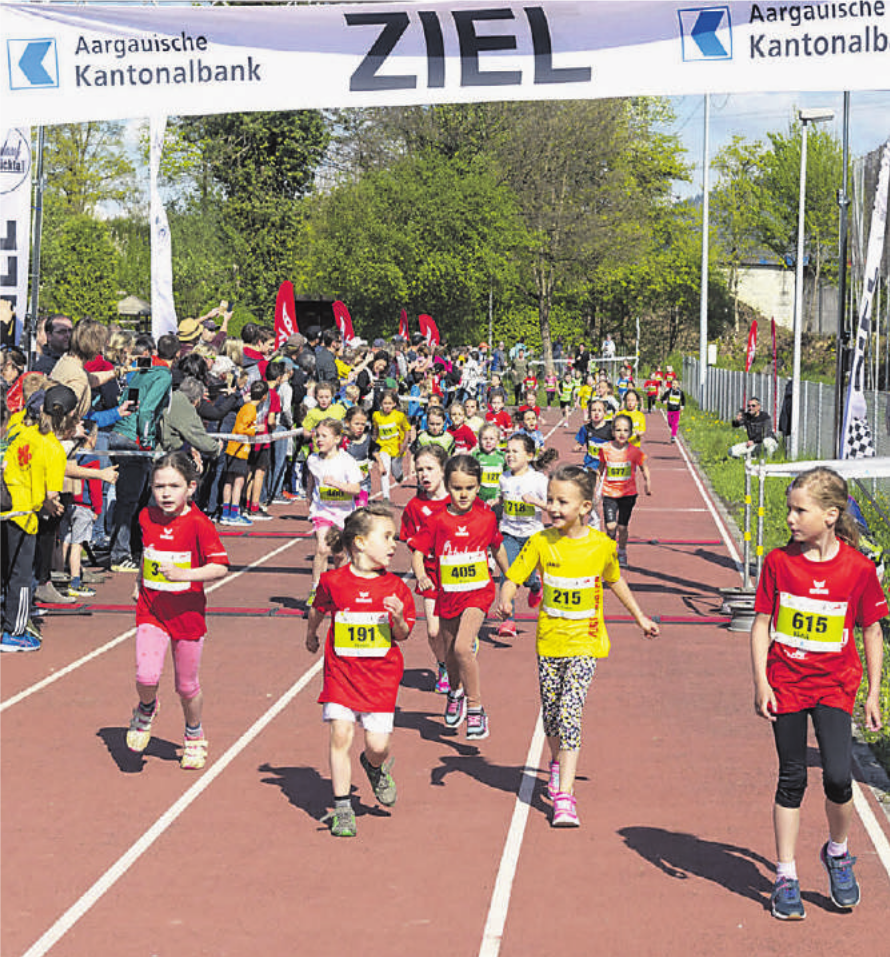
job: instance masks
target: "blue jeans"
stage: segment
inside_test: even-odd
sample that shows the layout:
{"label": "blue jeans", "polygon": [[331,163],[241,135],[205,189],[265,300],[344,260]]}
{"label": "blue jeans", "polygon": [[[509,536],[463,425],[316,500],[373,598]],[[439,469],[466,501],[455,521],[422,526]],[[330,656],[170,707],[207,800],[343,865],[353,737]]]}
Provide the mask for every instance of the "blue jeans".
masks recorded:
{"label": "blue jeans", "polygon": [[[138,521],[139,512],[148,502],[150,496],[149,479],[151,467],[149,456],[133,457],[127,456],[111,460],[118,465],[118,480],[116,484],[116,499],[112,524],[110,553],[112,564],[136,556],[141,550],[141,538]],[[113,431],[109,436],[109,450],[139,451],[137,443]]]}
{"label": "blue jeans", "polygon": [[[503,536],[503,542],[509,563],[512,565],[530,536],[528,537],[519,537],[504,533]],[[540,579],[535,569],[525,583],[526,586],[534,590],[540,589],[541,585]],[[501,584],[503,584],[505,576],[501,575]]]}
{"label": "blue jeans", "polygon": [[[266,477],[265,490],[266,499],[270,502],[280,495],[283,487],[287,462],[287,450],[288,440],[279,440],[271,443],[272,457],[272,470]],[[284,426],[275,426],[274,433],[286,431]]]}

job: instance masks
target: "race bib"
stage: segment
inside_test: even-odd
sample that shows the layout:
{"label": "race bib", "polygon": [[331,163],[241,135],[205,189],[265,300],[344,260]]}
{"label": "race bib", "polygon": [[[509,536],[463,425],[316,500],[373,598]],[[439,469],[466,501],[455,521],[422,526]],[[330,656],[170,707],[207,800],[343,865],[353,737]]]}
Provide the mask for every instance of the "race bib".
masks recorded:
{"label": "race bib", "polygon": [[629,481],[631,477],[631,471],[632,467],[630,462],[624,462],[622,463],[609,463],[607,466],[607,479],[612,482],[621,483]]}
{"label": "race bib", "polygon": [[384,657],[392,646],[392,640],[388,614],[384,612],[349,612],[337,611],[334,617],[334,648],[337,655],[343,657]]}
{"label": "race bib", "polygon": [[481,485],[487,487],[499,487],[499,482],[503,469],[495,467],[483,468]]}
{"label": "race bib", "polygon": [[579,619],[596,618],[599,607],[600,581],[598,576],[571,578],[560,577],[545,573],[544,580],[542,608],[551,617],[569,619]]}
{"label": "race bib", "polygon": [[319,491],[319,496],[321,501],[330,502],[342,502],[348,500],[352,500],[354,496],[340,489],[324,486],[320,486]]}
{"label": "race bib", "polygon": [[775,641],[800,650],[815,652],[840,652],[848,639],[845,624],[848,603],[824,601],[780,592],[778,609],[773,630],[773,637]]}
{"label": "race bib", "polygon": [[378,441],[383,442],[388,441],[398,436],[399,430],[398,424],[393,423],[378,426]]}
{"label": "race bib", "polygon": [[188,591],[191,586],[191,582],[171,582],[161,573],[160,568],[161,564],[171,563],[179,568],[191,569],[191,552],[183,552],[163,551],[146,546],[143,555],[142,579],[144,587],[155,590],[171,592],[181,592]]}
{"label": "race bib", "polygon": [[486,551],[475,551],[449,555],[440,557],[439,562],[442,589],[447,592],[461,592],[481,589],[490,582]]}
{"label": "race bib", "polygon": [[363,478],[367,478],[369,476],[370,466],[370,460],[364,460],[357,463]]}
{"label": "race bib", "polygon": [[599,450],[604,443],[590,441],[588,444],[588,453],[591,458],[598,458],[599,454]]}
{"label": "race bib", "polygon": [[503,503],[504,509],[504,513],[509,516],[518,518],[529,517],[534,517],[536,510],[534,506],[521,500],[511,499],[505,499]]}

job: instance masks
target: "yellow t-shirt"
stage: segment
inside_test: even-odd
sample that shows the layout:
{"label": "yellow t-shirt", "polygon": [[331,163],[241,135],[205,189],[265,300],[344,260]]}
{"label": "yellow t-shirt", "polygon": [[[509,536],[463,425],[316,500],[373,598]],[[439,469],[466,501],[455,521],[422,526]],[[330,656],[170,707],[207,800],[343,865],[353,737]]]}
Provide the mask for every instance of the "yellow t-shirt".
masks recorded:
{"label": "yellow t-shirt", "polygon": [[633,423],[633,432],[629,442],[640,448],[642,436],[646,433],[646,419],[645,415],[640,409],[630,411],[624,411],[619,413],[630,417]]}
{"label": "yellow t-shirt", "polygon": [[48,491],[61,493],[63,487],[66,457],[61,445],[53,433],[42,435],[37,426],[27,426],[21,428],[7,449],[3,462],[3,475],[11,496],[13,512],[29,512],[30,514],[9,519],[20,526],[28,534],[36,534],[38,529],[37,514],[43,505]]}
{"label": "yellow t-shirt", "polygon": [[391,456],[399,456],[402,444],[410,431],[410,426],[406,416],[403,412],[394,408],[390,413],[386,414],[379,411],[373,413],[372,419],[377,431],[377,441],[382,451],[387,453]]}
{"label": "yellow t-shirt", "polygon": [[[311,433],[317,425],[326,419],[330,418],[338,420],[343,420],[347,410],[343,405],[335,402],[327,408],[323,410],[316,406],[308,410],[302,421],[302,427]],[[313,437],[311,441],[311,448],[313,452],[317,451]]]}
{"label": "yellow t-shirt", "polygon": [[585,384],[581,386],[578,392],[578,396],[579,404],[582,409],[586,409],[587,405],[591,398],[593,391],[593,387]]}
{"label": "yellow t-shirt", "polygon": [[579,538],[568,538],[554,528],[548,528],[531,536],[509,569],[508,579],[517,584],[525,582],[536,567],[540,568],[544,589],[537,629],[536,649],[539,656],[559,658],[586,655],[601,658],[608,657],[610,646],[603,613],[603,582],[614,583],[621,577],[615,542],[603,533],[587,528],[587,534]]}

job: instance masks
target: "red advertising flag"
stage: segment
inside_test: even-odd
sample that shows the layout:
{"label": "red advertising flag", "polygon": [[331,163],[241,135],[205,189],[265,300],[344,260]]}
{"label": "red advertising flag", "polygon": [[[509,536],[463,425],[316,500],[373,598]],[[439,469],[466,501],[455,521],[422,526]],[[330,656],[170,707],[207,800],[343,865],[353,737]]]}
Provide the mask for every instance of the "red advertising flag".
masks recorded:
{"label": "red advertising flag", "polygon": [[771,320],[772,344],[773,362],[773,423],[778,423],[778,405],[777,384],[778,380],[776,324],[774,317]]}
{"label": "red advertising flag", "polygon": [[290,281],[285,280],[279,288],[276,300],[274,325],[275,333],[275,348],[279,349],[289,337],[298,331],[296,316],[294,287]]}
{"label": "red advertising flag", "polygon": [[340,332],[345,342],[348,343],[356,336],[354,330],[350,314],[345,304],[341,301],[337,300],[332,305],[335,321]]}
{"label": "red advertising flag", "polygon": [[755,358],[758,327],[755,319],[751,325],[748,337],[745,371],[749,372]]}
{"label": "red advertising flag", "polygon": [[409,339],[409,331],[407,310],[403,308],[400,313],[399,328],[398,334],[402,337],[407,340]]}
{"label": "red advertising flag", "polygon": [[438,346],[440,342],[440,337],[438,328],[432,317],[426,314],[420,314],[418,317],[418,323],[421,332],[425,337],[429,346]]}

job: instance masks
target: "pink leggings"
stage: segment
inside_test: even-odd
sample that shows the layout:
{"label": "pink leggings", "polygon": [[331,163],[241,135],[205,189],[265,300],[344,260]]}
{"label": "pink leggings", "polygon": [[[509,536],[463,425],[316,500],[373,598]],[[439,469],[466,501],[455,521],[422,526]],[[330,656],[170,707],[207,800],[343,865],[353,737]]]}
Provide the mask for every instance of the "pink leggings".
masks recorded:
{"label": "pink leggings", "polygon": [[680,420],[681,410],[676,410],[674,411],[667,411],[667,418],[670,428],[672,437],[676,437]]}
{"label": "pink leggings", "polygon": [[[136,638],[136,680],[138,684],[151,687],[159,684],[167,648],[171,641],[170,635],[156,625],[148,624],[141,624],[137,627]],[[172,639],[172,651],[175,679],[175,688],[180,697],[186,700],[194,698],[200,691],[198,673],[204,641],[203,637],[197,640]]]}

